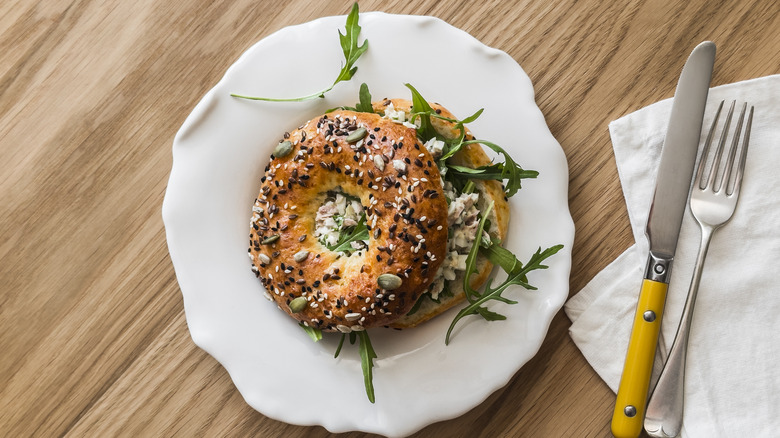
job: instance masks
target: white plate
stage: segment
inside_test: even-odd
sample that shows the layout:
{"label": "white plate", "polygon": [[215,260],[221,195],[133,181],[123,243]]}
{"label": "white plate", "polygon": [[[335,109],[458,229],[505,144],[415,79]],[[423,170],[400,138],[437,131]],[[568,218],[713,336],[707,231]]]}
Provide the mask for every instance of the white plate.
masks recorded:
{"label": "white plate", "polygon": [[[292,98],[328,87],[344,62],[336,31],[344,27],[345,17],[329,17],[282,29],[254,45],[226,73],[223,79],[203,98],[178,132],[173,144],[173,167],[163,207],[169,249],[183,295],[188,325],[194,342],[223,364],[249,406],[272,418],[297,425],[321,425],[333,432],[357,430],[393,436],[408,435],[433,422],[453,418],[468,411],[505,384],[538,351],[552,319],[567,297],[574,228],[567,205],[568,172],[566,159],[535,104],[532,83],[516,62],[504,52],[485,46],[472,37],[436,18],[372,13],[360,14],[361,34],[371,46],[357,64],[359,69],[352,81],[340,84],[323,99],[300,103],[253,102],[229,97],[230,93]],[[494,303],[491,308],[509,316],[507,321],[489,322],[469,316],[457,326],[450,346],[444,344],[445,332],[455,313],[447,313],[416,329],[403,331],[376,329],[370,333],[378,357],[374,371],[376,404],[367,402],[357,348],[346,344],[339,359],[332,358],[339,336],[328,336],[316,345],[291,319],[264,298],[260,284],[251,271],[247,254],[250,214],[265,163],[282,133],[333,107],[356,103],[360,82],[367,82],[374,97],[410,97],[405,81],[413,84],[427,99],[441,103],[463,118],[484,106],[484,114],[470,126],[476,136],[503,145],[524,168],[540,171],[538,179],[524,181],[524,188],[511,199],[511,225],[506,245],[524,261],[538,248],[561,243],[566,247],[549,260],[550,269],[531,273],[530,280],[539,290],[512,289],[506,294],[521,302],[515,306]]]}

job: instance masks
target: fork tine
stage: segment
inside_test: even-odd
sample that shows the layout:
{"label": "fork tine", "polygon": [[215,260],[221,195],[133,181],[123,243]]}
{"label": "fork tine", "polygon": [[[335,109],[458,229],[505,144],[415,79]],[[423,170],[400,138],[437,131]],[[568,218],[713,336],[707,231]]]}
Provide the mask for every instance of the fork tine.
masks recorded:
{"label": "fork tine", "polygon": [[703,179],[705,175],[703,171],[706,166],[707,158],[721,110],[725,101],[721,101],[714,117],[711,127],[709,131],[700,157],[695,180],[698,184],[700,189],[704,189],[709,181]]}
{"label": "fork tine", "polygon": [[737,168],[734,185],[734,187],[729,195],[736,193],[739,194],[746,161],[746,157],[749,144],[749,140],[751,131],[754,108],[751,105],[745,129],[745,133],[740,158],[739,164]]}
{"label": "fork tine", "polygon": [[722,177],[715,192],[720,192],[724,187],[728,193],[729,184],[733,166],[739,144],[739,140],[747,106],[747,103],[745,102],[739,116],[729,151],[729,155],[724,168],[724,172]]}
{"label": "fork tine", "polygon": [[709,176],[707,180],[707,184],[704,188],[710,187],[710,188],[715,186],[717,173],[719,169],[724,147],[730,126],[736,101],[732,101],[732,103],[727,114],[726,119],[724,123],[722,132],[715,153],[713,162],[709,172]]}

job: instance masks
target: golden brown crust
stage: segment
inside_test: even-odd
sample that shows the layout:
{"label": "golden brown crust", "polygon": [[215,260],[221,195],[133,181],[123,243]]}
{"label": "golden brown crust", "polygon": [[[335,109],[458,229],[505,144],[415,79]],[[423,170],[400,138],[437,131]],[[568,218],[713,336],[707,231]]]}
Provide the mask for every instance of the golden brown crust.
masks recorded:
{"label": "golden brown crust", "polygon": [[[416,131],[373,114],[348,111],[335,111],[312,120],[283,138],[292,144],[292,151],[283,157],[272,157],[262,180],[261,190],[253,210],[249,252],[256,272],[272,300],[285,312],[310,326],[328,331],[347,331],[387,325],[408,312],[422,293],[428,288],[444,257],[447,235],[447,205],[442,193],[439,171],[428,151],[417,142]],[[328,191],[337,189],[360,200],[366,212],[370,236],[368,250],[348,256],[340,256],[319,243],[315,237],[315,216]],[[396,274],[403,282],[397,290],[385,291],[376,284],[379,274]],[[368,133],[362,142],[349,144],[346,137],[358,127],[365,127]],[[290,301],[302,295],[308,300],[303,310],[297,313],[291,312]],[[298,262],[295,255],[308,250],[308,257]],[[394,159],[404,163],[405,171],[394,168]]]}
{"label": "golden brown crust", "polygon": [[[504,189],[498,181],[474,181],[480,194],[479,210],[484,210],[491,200],[494,208],[489,216],[491,224],[490,235],[503,241],[507,233],[509,218],[509,206],[505,196]],[[422,306],[412,315],[404,315],[389,326],[396,328],[412,328],[442,313],[465,300],[465,294],[462,287],[463,278],[461,273],[453,283],[455,287],[451,287],[454,296],[440,298],[439,303],[435,303],[431,300],[425,300]],[[485,152],[482,146],[478,144],[468,144],[451,158],[455,164],[471,167],[476,167],[490,164],[490,159]],[[477,260],[477,271],[470,277],[471,288],[478,289],[486,281],[492,270],[493,266],[486,258],[480,255]],[[448,138],[456,138],[461,134],[455,127],[454,123],[432,117],[432,122],[438,133]],[[410,112],[412,107],[412,102],[404,99],[390,99],[374,104],[375,110],[380,111],[391,102],[395,109]],[[457,119],[451,112],[439,104],[431,103],[431,107],[444,117],[451,119]],[[467,130],[466,135],[467,139],[473,139],[472,134]]]}

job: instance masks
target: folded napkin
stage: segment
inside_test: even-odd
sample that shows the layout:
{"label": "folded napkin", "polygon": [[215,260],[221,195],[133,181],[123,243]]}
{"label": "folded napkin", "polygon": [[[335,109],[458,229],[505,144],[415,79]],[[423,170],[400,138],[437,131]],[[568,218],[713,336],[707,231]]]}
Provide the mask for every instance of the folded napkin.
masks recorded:
{"label": "folded napkin", "polygon": [[[732,220],[715,232],[708,253],[696,303],[688,349],[685,386],[685,406],[682,437],[780,437],[780,267],[780,74],[710,89],[702,133],[703,142],[720,101],[725,100],[722,120],[732,99],[738,101],[732,124],[736,121],[742,101],[756,107],[741,196]],[[569,334],[589,362],[614,392],[618,387],[646,261],[648,244],[644,231],[672,102],[668,99],[649,106],[612,122],[609,127],[619,174],[636,243],[622,254],[565,304],[565,311],[573,322]],[[672,273],[653,378],[654,383],[673,341],[686,298],[700,241],[699,229],[689,210],[685,214]]]}

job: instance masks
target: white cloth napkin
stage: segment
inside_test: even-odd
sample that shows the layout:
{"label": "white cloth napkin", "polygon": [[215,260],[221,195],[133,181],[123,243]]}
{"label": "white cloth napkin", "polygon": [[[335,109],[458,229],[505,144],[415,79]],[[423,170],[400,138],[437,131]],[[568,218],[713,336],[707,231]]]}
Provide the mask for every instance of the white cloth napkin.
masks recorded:
{"label": "white cloth napkin", "polygon": [[[745,101],[756,108],[741,195],[733,219],[715,233],[707,257],[696,303],[688,349],[685,386],[685,407],[682,437],[778,437],[780,431],[780,74],[710,89],[702,133],[703,142],[720,101],[725,99],[722,120],[732,99],[738,101],[732,124],[736,122],[741,103]],[[649,106],[612,122],[609,127],[619,174],[636,243],[592,279],[588,285],[566,303],[565,310],[572,322],[569,334],[589,362],[614,392],[619,384],[634,313],[644,271],[648,244],[644,232],[662,146],[672,102],[668,99]],[[657,379],[662,363],[671,347],[685,301],[700,240],[699,228],[688,209],[685,214],[670,284],[653,380]]]}

